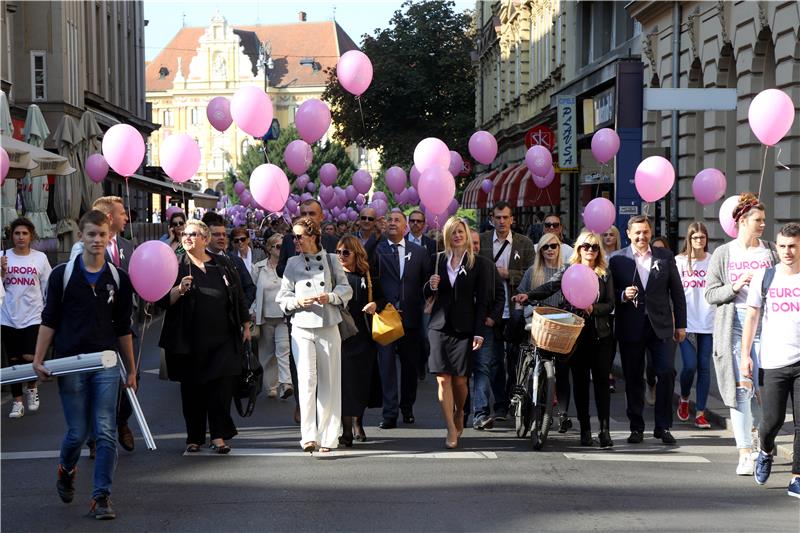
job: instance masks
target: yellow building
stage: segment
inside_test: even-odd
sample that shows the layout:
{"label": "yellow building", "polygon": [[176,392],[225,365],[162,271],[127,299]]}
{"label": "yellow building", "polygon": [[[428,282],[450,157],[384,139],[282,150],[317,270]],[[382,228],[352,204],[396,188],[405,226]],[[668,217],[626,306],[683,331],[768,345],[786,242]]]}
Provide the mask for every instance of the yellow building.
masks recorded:
{"label": "yellow building", "polygon": [[[324,69],[335,66],[341,54],[358,47],[335,21],[306,22],[305,13],[301,12],[297,23],[274,25],[232,26],[218,13],[207,27],[183,27],[170,42],[146,67],[146,99],[152,106],[153,121],[161,124],[161,128],[152,134],[148,147],[149,164],[158,166],[160,141],[173,133],[185,133],[195,138],[202,150],[201,164],[195,179],[200,181],[203,189],[220,187],[227,169],[236,167],[245,149],[255,140],[232,124],[223,134],[212,128],[206,116],[206,105],[215,96],[231,97],[241,86],[256,85],[266,89],[273,103],[274,116],[283,128],[294,123],[295,110],[304,100],[321,97],[327,78]],[[351,152],[357,164],[365,159],[355,147]]]}

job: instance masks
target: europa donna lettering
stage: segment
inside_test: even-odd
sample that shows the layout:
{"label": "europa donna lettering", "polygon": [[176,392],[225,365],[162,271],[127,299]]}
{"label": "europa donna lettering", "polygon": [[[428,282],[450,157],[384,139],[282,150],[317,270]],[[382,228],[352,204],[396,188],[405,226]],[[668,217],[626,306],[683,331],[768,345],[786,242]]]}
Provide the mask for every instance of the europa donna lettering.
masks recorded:
{"label": "europa donna lettering", "polygon": [[769,309],[771,312],[786,313],[795,313],[800,312],[800,287],[772,287],[768,289],[768,297]]}
{"label": "europa donna lettering", "polygon": [[38,272],[35,266],[21,266],[13,265],[8,268],[8,274],[4,282],[5,286],[19,285],[30,286],[37,286]]}
{"label": "europa donna lettering", "polygon": [[684,289],[693,288],[705,288],[706,282],[705,283],[706,270],[688,269],[681,269],[681,277]]}

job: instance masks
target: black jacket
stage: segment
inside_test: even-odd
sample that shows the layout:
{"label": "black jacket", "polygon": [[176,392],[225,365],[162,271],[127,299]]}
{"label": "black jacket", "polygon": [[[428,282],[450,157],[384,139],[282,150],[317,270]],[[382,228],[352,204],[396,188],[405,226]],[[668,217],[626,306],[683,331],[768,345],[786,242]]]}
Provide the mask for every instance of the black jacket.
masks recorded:
{"label": "black jacket", "polygon": [[249,308],[255,300],[256,296],[256,286],[243,260],[235,255],[231,251],[224,254],[228,257],[238,273],[240,283],[245,299],[246,306]]}
{"label": "black jacket", "polygon": [[[607,273],[603,276],[598,276],[599,286],[599,294],[598,301],[593,304],[591,316],[598,340],[612,335],[611,320],[611,313],[614,308],[614,291],[611,275]],[[561,290],[561,281],[565,271],[570,267],[566,264],[546,282],[538,287],[532,289],[528,294],[529,304],[536,300],[545,299]],[[586,318],[586,313],[582,310],[577,310],[565,301],[567,310]]]}
{"label": "black jacket", "polygon": [[450,284],[447,268],[447,256],[442,253],[439,257],[439,275],[441,279],[437,291],[432,291],[428,282],[424,288],[426,298],[436,294],[436,299],[431,313],[430,328],[439,331],[451,331],[459,334],[473,336],[484,336],[485,330],[485,320],[488,310],[488,299],[493,281],[489,276],[489,271],[483,262],[476,260],[471,269],[466,264],[466,254],[463,259],[457,275],[454,286]]}

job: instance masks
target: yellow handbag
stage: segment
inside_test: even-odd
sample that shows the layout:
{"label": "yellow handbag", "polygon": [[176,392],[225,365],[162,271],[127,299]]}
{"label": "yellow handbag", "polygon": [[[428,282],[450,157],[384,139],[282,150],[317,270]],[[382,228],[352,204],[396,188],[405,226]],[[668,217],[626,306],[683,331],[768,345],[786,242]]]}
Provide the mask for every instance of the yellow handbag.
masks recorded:
{"label": "yellow handbag", "polygon": [[[374,314],[372,320],[372,336],[374,341],[385,346],[399,339],[404,335],[404,331],[401,317],[399,312],[391,303],[387,303],[383,310],[379,313]],[[372,303],[372,288],[371,277],[368,271],[367,275],[368,287],[368,300]]]}

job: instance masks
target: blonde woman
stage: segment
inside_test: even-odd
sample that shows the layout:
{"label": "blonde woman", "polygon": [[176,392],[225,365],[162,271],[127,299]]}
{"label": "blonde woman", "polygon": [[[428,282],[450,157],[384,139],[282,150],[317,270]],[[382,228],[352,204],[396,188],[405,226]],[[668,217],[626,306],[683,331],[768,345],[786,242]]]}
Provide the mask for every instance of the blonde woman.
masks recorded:
{"label": "blonde woman", "polygon": [[621,238],[620,233],[616,226],[612,226],[602,234],[602,244],[606,257],[617,251],[621,248]]}
{"label": "blonde woman", "polygon": [[594,386],[595,401],[600,427],[598,438],[601,448],[608,448],[614,445],[610,435],[610,394],[604,378],[609,374],[612,356],[612,334],[610,316],[614,306],[613,284],[608,270],[601,236],[595,233],[583,231],[575,242],[575,251],[570,260],[570,264],[563,267],[548,281],[526,293],[519,294],[515,298],[520,304],[544,299],[560,291],[562,276],[569,266],[581,264],[592,269],[598,277],[599,285],[599,295],[597,301],[585,309],[577,310],[566,304],[565,307],[583,316],[587,321],[577,341],[576,350],[569,360],[573,381],[573,390],[580,428],[580,445],[585,446],[592,446],[593,442],[590,424],[589,403],[590,372]]}
{"label": "blonde woman", "polygon": [[438,256],[438,271],[441,275],[432,275],[424,288],[425,297],[437,296],[432,310],[428,334],[430,345],[429,366],[430,372],[436,374],[438,386],[438,396],[447,427],[446,448],[451,449],[456,448],[464,426],[464,406],[468,391],[467,382],[470,371],[472,352],[478,350],[483,345],[485,322],[488,309],[488,290],[494,283],[493,273],[486,267],[487,263],[477,261],[471,243],[469,227],[463,219],[452,217],[444,225],[444,253]]}
{"label": "blonde woman", "polygon": [[283,236],[275,233],[266,240],[267,258],[254,264],[253,277],[257,287],[253,313],[255,322],[260,327],[261,335],[257,342],[259,360],[264,369],[264,389],[270,397],[280,396],[281,399],[288,399],[294,392],[291,381],[290,366],[290,344],[288,327],[284,314],[276,300],[281,284],[281,279],[276,272]]}

